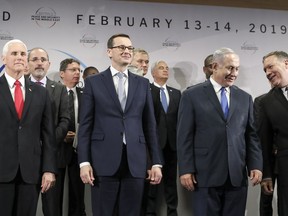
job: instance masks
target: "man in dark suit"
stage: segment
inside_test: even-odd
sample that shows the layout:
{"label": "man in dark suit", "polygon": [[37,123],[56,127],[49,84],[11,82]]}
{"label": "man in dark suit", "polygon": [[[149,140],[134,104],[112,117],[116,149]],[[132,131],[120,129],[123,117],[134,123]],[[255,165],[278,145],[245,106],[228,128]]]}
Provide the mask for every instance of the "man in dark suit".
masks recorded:
{"label": "man in dark suit", "polygon": [[[259,215],[262,216],[273,216],[273,209],[272,205],[273,197],[273,192],[271,193],[266,193],[266,191],[264,189],[265,181],[262,181],[261,186],[261,190],[259,206]],[[254,99],[254,114],[256,126],[257,131],[259,132],[259,126],[261,123],[260,115],[261,111],[261,101],[266,95],[267,94],[262,94]],[[274,164],[273,167],[274,167],[272,179],[273,186],[274,188],[277,175],[276,177],[276,171],[275,156],[277,152],[277,149],[275,145],[273,145],[273,149],[271,153],[272,163]]]}
{"label": "man in dark suit", "polygon": [[5,66],[5,73],[0,79],[0,130],[1,130],[0,143],[0,214],[9,216],[12,215],[35,216],[37,207],[39,192],[39,184],[41,184],[41,192],[45,193],[55,184],[56,162],[56,144],[50,98],[47,90],[35,84],[24,78],[24,71],[27,64],[27,47],[22,41],[14,39],[6,43],[3,48],[2,60]]}
{"label": "man in dark suit", "polygon": [[[152,65],[151,69],[154,82],[151,86],[151,91],[153,100],[155,116],[157,125],[160,148],[161,146],[164,165],[162,170],[163,172],[163,177],[162,181],[164,185],[164,193],[167,206],[167,216],[174,216],[178,215],[177,212],[178,199],[177,192],[177,163],[176,140],[176,132],[178,108],[181,96],[181,92],[178,90],[167,85],[166,83],[169,77],[169,69],[167,63],[163,61],[158,61]],[[157,203],[158,185],[151,185],[149,189],[146,215],[156,215],[157,209]]]}
{"label": "man in dark suit", "polygon": [[273,145],[275,145],[277,149],[275,153],[275,162],[277,166],[277,186],[278,208],[278,215],[281,216],[288,215],[288,171],[287,167],[288,159],[288,101],[287,93],[288,79],[288,53],[281,51],[275,51],[268,54],[263,57],[263,67],[267,78],[271,83],[274,88],[267,93],[260,102],[261,109],[259,115],[260,120],[259,125],[259,131],[263,152],[263,180],[261,184],[267,194],[272,194],[274,189],[273,181],[274,167]]}
{"label": "man in dark suit", "polygon": [[29,72],[31,81],[36,83],[44,87],[48,90],[50,97],[52,105],[52,109],[54,116],[55,131],[56,135],[57,150],[57,165],[58,169],[57,180],[55,186],[50,190],[46,193],[42,194],[42,209],[45,216],[62,216],[62,207],[63,203],[62,198],[64,186],[65,172],[68,161],[70,162],[71,156],[72,155],[69,150],[67,152],[68,145],[64,142],[68,129],[70,118],[68,110],[68,95],[65,86],[57,82],[50,80],[46,75],[48,70],[50,66],[49,57],[47,51],[42,48],[34,48],[30,50],[28,56]]}
{"label": "man in dark suit", "polygon": [[80,121],[78,143],[78,157],[81,169],[81,178],[83,182],[92,185],[92,207],[94,215],[111,216],[115,210],[115,206],[118,206],[118,216],[133,216],[140,215],[140,211],[147,166],[147,161],[146,148],[150,155],[152,165],[150,182],[153,184],[159,184],[162,178],[161,169],[161,163],[156,132],[156,124],[153,109],[153,104],[148,79],[142,77],[131,73],[127,69],[133,55],[133,48],[132,43],[128,35],[124,34],[119,34],[111,36],[107,43],[107,53],[111,61],[111,66],[106,70],[97,75],[85,78],[85,86],[82,98],[82,108],[80,114]]}
{"label": "man in dark suit", "polygon": [[68,58],[61,61],[60,66],[60,76],[64,85],[66,86],[66,91],[68,92],[69,102],[68,108],[70,115],[70,123],[68,128],[68,132],[65,139],[65,143],[69,146],[72,153],[72,159],[68,162],[69,192],[68,191],[69,196],[68,207],[69,205],[68,214],[70,216],[84,216],[87,214],[85,212],[84,195],[85,186],[82,182],[79,175],[80,173],[80,169],[78,163],[76,147],[77,149],[77,142],[76,135],[78,131],[78,117],[81,103],[80,103],[83,92],[81,88],[77,87],[80,77],[80,63],[77,59]]}
{"label": "man in dark suit", "polygon": [[200,84],[191,87],[182,94],[179,109],[177,136],[177,146],[179,170],[180,179],[181,183],[187,190],[192,191],[193,207],[193,216],[211,216],[215,215],[220,216],[244,216],[245,212],[247,195],[247,171],[253,185],[260,184],[262,175],[262,159],[261,146],[254,127],[253,108],[253,104],[252,97],[244,91],[233,85],[239,73],[239,56],[234,51],[228,48],[222,48],[214,52],[213,59],[213,73],[209,80]]}

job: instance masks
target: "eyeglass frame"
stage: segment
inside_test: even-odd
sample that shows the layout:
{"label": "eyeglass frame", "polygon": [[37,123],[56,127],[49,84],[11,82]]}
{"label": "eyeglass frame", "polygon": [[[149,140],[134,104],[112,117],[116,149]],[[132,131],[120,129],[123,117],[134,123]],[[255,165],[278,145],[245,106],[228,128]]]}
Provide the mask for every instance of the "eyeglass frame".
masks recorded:
{"label": "eyeglass frame", "polygon": [[123,50],[124,52],[127,48],[129,52],[133,52],[135,48],[136,47],[131,46],[119,45],[118,46],[114,46],[109,48],[109,49],[113,49],[116,48],[123,52]]}

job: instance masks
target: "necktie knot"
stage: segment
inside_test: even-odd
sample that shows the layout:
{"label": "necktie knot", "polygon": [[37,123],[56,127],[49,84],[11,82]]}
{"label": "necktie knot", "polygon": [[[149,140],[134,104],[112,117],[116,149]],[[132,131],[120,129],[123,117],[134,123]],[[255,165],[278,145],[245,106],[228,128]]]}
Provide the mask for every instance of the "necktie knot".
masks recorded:
{"label": "necktie knot", "polygon": [[117,75],[119,78],[119,79],[123,79],[125,75],[124,73],[120,72],[118,72]]}
{"label": "necktie knot", "polygon": [[16,80],[14,84],[16,86],[21,86],[21,84],[19,80]]}
{"label": "necktie knot", "polygon": [[43,83],[39,81],[36,81],[35,83],[41,86],[43,85]]}

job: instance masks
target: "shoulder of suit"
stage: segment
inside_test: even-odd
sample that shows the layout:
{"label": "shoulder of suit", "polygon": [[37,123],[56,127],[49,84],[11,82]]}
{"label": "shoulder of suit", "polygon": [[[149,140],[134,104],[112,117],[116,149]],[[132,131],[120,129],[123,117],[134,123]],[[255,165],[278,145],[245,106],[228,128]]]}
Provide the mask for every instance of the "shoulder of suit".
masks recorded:
{"label": "shoulder of suit", "polygon": [[181,91],[180,90],[167,85],[168,86],[166,86],[168,91],[172,91],[181,93]]}

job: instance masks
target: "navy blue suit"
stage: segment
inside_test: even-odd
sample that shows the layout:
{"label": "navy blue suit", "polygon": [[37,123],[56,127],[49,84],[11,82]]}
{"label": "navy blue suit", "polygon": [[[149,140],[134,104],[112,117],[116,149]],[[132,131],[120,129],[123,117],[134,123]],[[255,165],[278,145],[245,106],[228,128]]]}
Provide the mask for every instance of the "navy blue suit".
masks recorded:
{"label": "navy blue suit", "polygon": [[[98,215],[111,215],[117,201],[112,199],[118,199],[120,215],[125,215],[125,212],[134,208],[140,209],[144,180],[146,176],[147,162],[146,148],[148,147],[152,164],[161,164],[158,144],[156,132],[156,124],[154,114],[152,98],[148,79],[138,76],[128,72],[128,92],[126,106],[123,112],[114,85],[110,68],[99,74],[94,76],[88,77],[85,81],[85,86],[82,98],[82,104],[80,114],[80,122],[78,138],[78,157],[79,163],[86,162],[90,162],[93,168],[95,177],[97,177],[96,184],[92,189],[92,196],[94,188],[99,190],[103,189],[102,182],[107,181],[107,176],[109,182],[114,182],[115,191],[112,187],[109,195],[100,192],[99,202],[93,202],[93,195],[92,198],[93,214]],[[118,179],[130,179],[126,186],[125,180],[121,182],[121,191],[118,192],[119,184]],[[129,192],[131,184],[136,187],[131,189],[139,190],[137,196],[133,193]],[[125,132],[126,144],[123,144],[123,135]],[[105,200],[107,197],[110,201]]]}
{"label": "navy blue suit", "polygon": [[[228,191],[239,190],[239,193],[234,193],[237,197],[231,197],[229,202],[237,199],[237,205],[231,204],[234,205],[233,212],[223,212],[223,215],[244,215],[247,192],[247,172],[255,169],[262,170],[262,161],[261,146],[254,127],[253,108],[252,96],[235,86],[230,86],[230,101],[229,114],[226,121],[218,98],[210,81],[205,82],[194,86],[183,92],[181,99],[179,109],[177,139],[177,144],[179,171],[180,176],[184,174],[193,173],[196,177],[197,182],[196,189],[192,194],[198,196],[193,204],[194,212],[195,216],[215,215],[211,212],[220,212],[223,206],[219,206],[219,200],[212,200],[210,188],[215,193],[221,193],[227,189]],[[204,188],[209,188],[204,193],[196,193]],[[231,196],[231,194],[227,193],[225,196]],[[211,210],[207,206],[213,206]]]}

